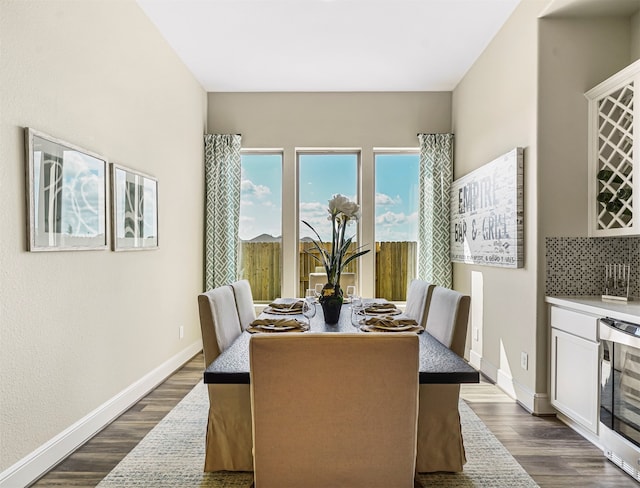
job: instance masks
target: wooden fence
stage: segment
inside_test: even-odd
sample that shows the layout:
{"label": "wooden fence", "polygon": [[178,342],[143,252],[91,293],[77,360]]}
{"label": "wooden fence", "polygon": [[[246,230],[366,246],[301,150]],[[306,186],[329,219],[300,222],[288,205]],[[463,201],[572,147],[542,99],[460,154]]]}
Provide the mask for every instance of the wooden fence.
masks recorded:
{"label": "wooden fence", "polygon": [[[417,264],[417,242],[375,242],[376,262],[376,277],[375,296],[397,301],[405,301],[408,283],[416,276]],[[251,283],[253,296],[255,301],[268,301],[281,295],[281,247],[280,242],[245,242],[241,244],[240,261],[242,271],[241,275]],[[312,243],[300,242],[299,247],[299,296],[304,296],[308,285],[309,273],[314,272],[316,267],[321,265],[311,255],[319,256]],[[343,272],[358,272],[359,258],[349,263]],[[353,244],[349,252],[355,251],[357,245]]]}

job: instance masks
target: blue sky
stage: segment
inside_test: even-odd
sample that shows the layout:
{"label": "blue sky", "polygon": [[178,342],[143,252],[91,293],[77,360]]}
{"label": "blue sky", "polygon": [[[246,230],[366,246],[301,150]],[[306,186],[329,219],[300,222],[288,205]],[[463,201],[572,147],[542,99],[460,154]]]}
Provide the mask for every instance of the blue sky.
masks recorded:
{"label": "blue sky", "polygon": [[[376,156],[376,241],[417,240],[418,154],[381,154]],[[308,221],[325,240],[329,237],[330,228],[327,218],[327,201],[338,192],[355,201],[357,192],[357,156],[353,154],[332,154],[304,154],[300,156],[299,176],[300,180],[300,219]],[[246,154],[242,156],[243,160],[240,226],[240,238],[246,240],[261,234],[281,236],[281,192],[282,168],[280,155]],[[301,223],[301,236],[311,235],[311,231]],[[352,225],[350,235],[356,231],[356,227]]]}

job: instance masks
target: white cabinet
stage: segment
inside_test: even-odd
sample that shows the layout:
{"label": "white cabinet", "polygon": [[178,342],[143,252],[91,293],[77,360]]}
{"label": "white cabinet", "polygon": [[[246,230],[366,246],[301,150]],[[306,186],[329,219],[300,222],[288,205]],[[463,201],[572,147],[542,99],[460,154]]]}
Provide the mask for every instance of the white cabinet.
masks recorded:
{"label": "white cabinet", "polygon": [[551,375],[550,400],[553,407],[570,419],[596,435],[598,431],[599,393],[599,344],[597,340],[597,331],[598,317],[554,306],[550,306],[551,337]]}
{"label": "white cabinet", "polygon": [[640,122],[634,124],[634,119],[640,121],[640,59],[584,94],[589,101],[589,236],[607,236],[640,235],[640,148]]}

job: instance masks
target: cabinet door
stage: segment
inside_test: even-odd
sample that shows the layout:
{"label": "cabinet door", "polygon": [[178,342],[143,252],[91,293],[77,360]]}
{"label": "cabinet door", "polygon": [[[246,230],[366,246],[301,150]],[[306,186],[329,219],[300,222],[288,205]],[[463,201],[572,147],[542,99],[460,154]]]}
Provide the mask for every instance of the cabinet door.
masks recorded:
{"label": "cabinet door", "polygon": [[599,344],[578,337],[556,329],[551,328],[551,403],[556,409],[597,435],[598,419]]}
{"label": "cabinet door", "polygon": [[640,134],[634,126],[634,118],[640,118],[639,90],[640,86],[640,62],[635,62],[585,94],[589,99],[589,164],[590,168],[589,187],[589,236],[640,235],[640,212],[637,195],[640,189],[638,173],[639,160]]}

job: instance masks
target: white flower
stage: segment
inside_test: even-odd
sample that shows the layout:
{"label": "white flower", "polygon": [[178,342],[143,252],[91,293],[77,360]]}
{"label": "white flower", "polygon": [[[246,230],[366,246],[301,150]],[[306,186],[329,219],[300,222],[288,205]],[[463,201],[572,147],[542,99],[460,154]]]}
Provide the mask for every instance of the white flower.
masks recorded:
{"label": "white flower", "polygon": [[360,208],[358,204],[350,200],[346,197],[340,194],[336,194],[329,202],[329,206],[328,210],[331,217],[343,214],[346,221],[351,220],[358,220],[360,215]]}

